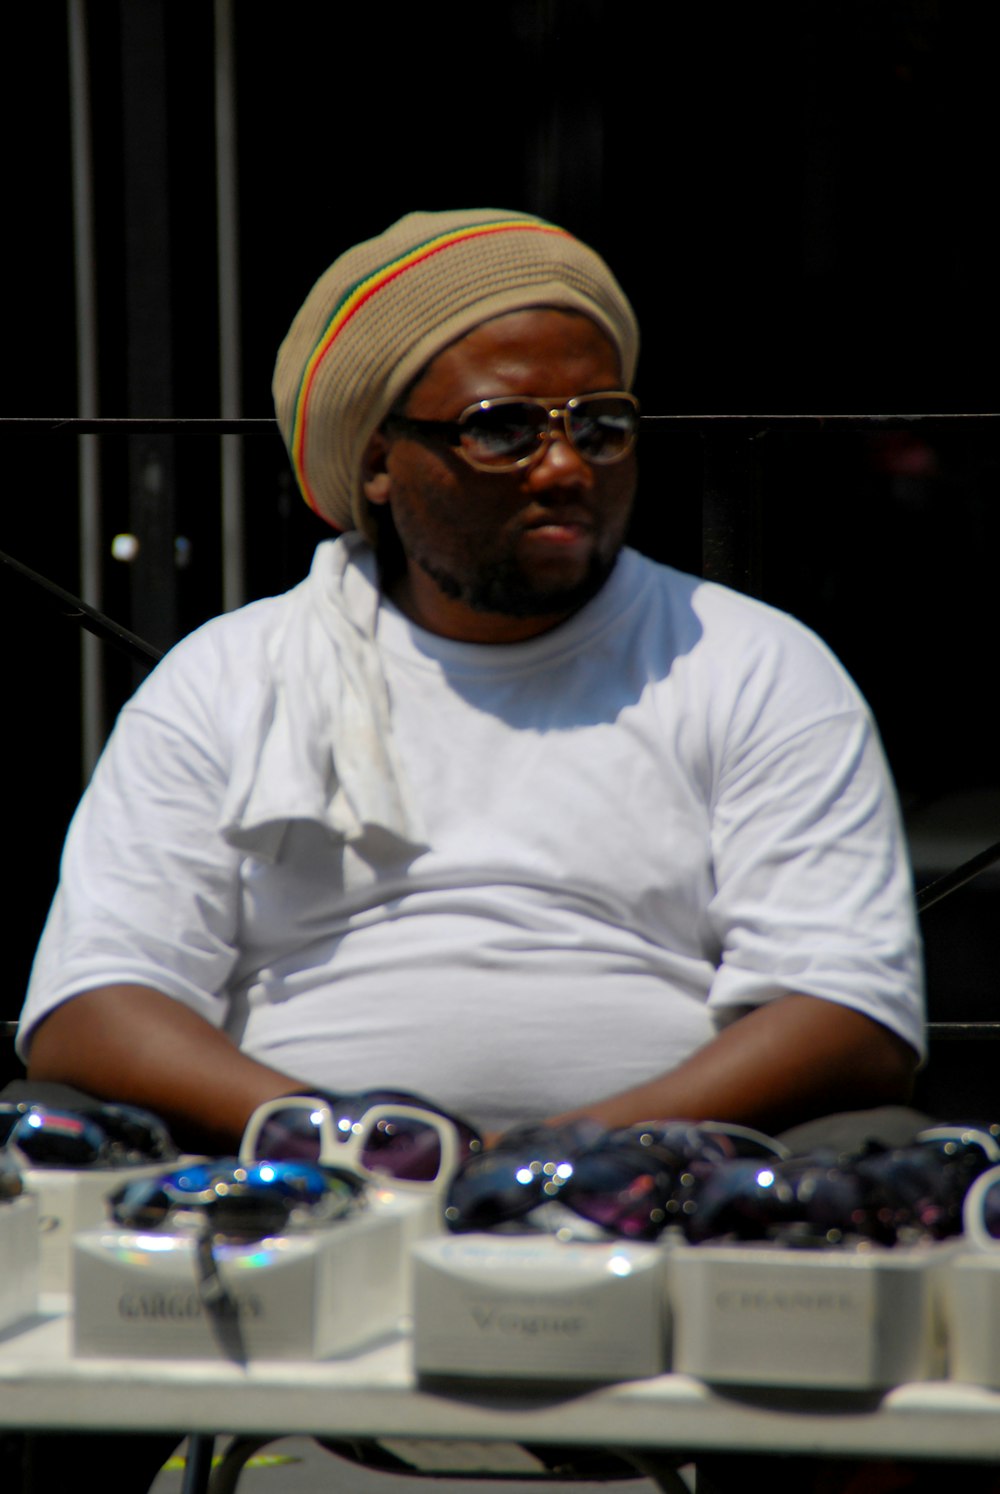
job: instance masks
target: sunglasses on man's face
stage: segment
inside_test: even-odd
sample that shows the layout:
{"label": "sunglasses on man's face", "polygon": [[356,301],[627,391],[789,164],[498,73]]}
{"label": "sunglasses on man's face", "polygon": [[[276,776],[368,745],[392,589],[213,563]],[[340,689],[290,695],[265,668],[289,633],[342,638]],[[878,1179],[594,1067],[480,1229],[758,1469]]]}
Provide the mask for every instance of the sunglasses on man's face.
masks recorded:
{"label": "sunglasses on man's face", "polygon": [[383,423],[386,429],[426,440],[439,440],[454,448],[474,469],[489,472],[501,472],[527,467],[540,460],[554,438],[564,439],[588,464],[609,465],[626,458],[635,443],[639,422],[639,405],[634,396],[621,390],[579,395],[559,405],[545,399],[512,396],[485,399],[464,409],[455,421],[422,420],[393,411]]}
{"label": "sunglasses on man's face", "polygon": [[250,1118],[240,1146],[240,1158],[246,1163],[267,1159],[299,1158],[350,1171],[365,1179],[419,1187],[443,1185],[463,1157],[481,1149],[481,1140],[469,1125],[421,1104],[414,1097],[403,1095],[397,1100],[390,1091],[372,1091],[357,1095],[335,1096],[286,1096],[264,1103]]}

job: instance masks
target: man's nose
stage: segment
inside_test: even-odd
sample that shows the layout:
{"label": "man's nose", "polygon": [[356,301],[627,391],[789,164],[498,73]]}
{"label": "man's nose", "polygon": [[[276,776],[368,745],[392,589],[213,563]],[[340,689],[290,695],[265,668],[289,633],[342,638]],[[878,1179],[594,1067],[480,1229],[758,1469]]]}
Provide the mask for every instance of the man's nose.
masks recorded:
{"label": "man's nose", "polygon": [[584,459],[560,429],[553,429],[541,455],[529,469],[527,475],[527,485],[531,491],[540,491],[550,487],[592,487],[594,478],[592,466]]}

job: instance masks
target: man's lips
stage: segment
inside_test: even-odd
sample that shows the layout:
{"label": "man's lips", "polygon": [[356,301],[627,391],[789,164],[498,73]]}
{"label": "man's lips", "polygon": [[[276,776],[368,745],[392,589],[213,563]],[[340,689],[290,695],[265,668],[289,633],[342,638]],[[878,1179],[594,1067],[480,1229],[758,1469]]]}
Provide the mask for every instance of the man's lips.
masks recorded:
{"label": "man's lips", "polygon": [[524,523],[523,530],[528,535],[567,543],[588,536],[594,529],[593,519],[589,514],[576,510],[548,512],[535,516]]}

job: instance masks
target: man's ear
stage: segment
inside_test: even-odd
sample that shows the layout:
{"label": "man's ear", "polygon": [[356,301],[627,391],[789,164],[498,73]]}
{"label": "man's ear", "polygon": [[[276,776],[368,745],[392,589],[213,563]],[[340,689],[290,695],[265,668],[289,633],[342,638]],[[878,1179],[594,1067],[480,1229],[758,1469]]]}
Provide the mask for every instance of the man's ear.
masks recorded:
{"label": "man's ear", "polygon": [[368,501],[377,505],[384,505],[388,503],[391,489],[391,481],[387,468],[387,459],[389,444],[382,430],[377,430],[371,437],[365,450],[362,462],[362,485],[364,494]]}

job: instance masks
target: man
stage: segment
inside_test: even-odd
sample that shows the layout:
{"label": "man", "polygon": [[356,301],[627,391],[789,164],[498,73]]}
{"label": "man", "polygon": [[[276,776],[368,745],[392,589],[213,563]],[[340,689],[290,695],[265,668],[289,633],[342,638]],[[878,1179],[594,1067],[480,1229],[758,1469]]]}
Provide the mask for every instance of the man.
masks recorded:
{"label": "man", "polygon": [[313,288],[278,356],[274,386],[279,419],[306,501],[347,535],[318,549],[310,579],[292,592],[215,621],[179,645],[127,706],[68,836],[62,881],[39,952],[20,1032],[31,1076],[146,1105],[168,1117],[180,1137],[231,1147],[257,1103],[308,1087],[414,1089],[494,1133],[518,1121],[592,1115],[611,1127],[658,1116],[721,1117],[775,1129],[816,1114],[905,1099],[921,1041],[919,948],[895,803],[867,709],[826,649],[796,624],[755,602],[655,565],[622,548],[634,494],[636,410],[629,394],[639,343],[632,309],[600,257],[560,229],[524,215],[479,211],[411,215],[341,257]]}

